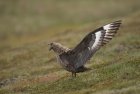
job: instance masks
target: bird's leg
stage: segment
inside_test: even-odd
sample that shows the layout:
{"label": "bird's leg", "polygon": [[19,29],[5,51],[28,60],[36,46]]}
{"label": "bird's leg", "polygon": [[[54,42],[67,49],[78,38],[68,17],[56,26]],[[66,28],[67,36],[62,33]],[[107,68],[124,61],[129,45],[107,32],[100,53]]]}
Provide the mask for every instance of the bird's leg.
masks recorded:
{"label": "bird's leg", "polygon": [[72,77],[76,77],[76,72],[72,72]]}
{"label": "bird's leg", "polygon": [[76,77],[76,72],[74,72],[74,77]]}
{"label": "bird's leg", "polygon": [[72,78],[74,76],[72,71]]}

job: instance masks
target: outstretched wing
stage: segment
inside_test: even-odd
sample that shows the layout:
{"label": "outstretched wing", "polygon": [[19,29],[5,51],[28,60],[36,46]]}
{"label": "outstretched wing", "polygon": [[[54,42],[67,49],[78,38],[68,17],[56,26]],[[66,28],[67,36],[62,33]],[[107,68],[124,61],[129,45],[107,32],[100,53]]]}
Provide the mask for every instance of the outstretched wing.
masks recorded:
{"label": "outstretched wing", "polygon": [[101,27],[91,32],[72,50],[72,54],[71,56],[75,59],[71,60],[75,62],[75,67],[77,67],[77,68],[84,65],[85,64],[87,60],[89,60],[96,51],[100,49],[99,48],[108,43],[115,35],[121,24],[121,20],[117,21],[116,21]]}

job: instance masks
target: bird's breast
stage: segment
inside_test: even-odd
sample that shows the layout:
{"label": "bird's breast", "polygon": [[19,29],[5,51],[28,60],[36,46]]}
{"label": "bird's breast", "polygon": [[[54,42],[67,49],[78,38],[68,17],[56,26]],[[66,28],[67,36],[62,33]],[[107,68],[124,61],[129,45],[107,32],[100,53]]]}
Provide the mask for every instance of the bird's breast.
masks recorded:
{"label": "bird's breast", "polygon": [[58,61],[62,67],[66,70],[71,72],[75,71],[76,68],[75,67],[74,63],[70,61],[64,56],[58,56]]}

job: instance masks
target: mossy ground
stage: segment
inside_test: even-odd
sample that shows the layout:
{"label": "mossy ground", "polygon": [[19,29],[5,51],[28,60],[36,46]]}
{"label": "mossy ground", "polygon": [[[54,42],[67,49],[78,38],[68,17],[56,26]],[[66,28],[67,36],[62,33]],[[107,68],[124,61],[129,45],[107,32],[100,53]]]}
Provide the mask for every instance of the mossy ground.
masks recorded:
{"label": "mossy ground", "polygon": [[[29,1],[21,0],[2,0],[0,4],[0,94],[139,94],[140,92],[140,18],[140,1],[138,0],[83,0],[68,0],[70,1],[62,0],[27,0]],[[99,50],[90,61],[86,66],[93,69],[84,73],[79,73],[76,78],[71,78],[71,74],[63,69],[59,65],[56,61],[54,53],[48,51],[48,43],[52,41],[56,41],[61,43],[71,48],[75,46],[87,33],[95,29],[100,26],[119,19],[123,20],[122,21],[122,25],[115,38],[108,44]]]}

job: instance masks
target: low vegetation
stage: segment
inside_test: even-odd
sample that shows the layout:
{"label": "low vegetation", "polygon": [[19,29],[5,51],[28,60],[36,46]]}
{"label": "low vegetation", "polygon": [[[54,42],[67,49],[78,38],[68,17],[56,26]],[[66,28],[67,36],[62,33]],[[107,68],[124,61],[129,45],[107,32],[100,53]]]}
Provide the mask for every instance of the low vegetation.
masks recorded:
{"label": "low vegetation", "polygon": [[[138,0],[105,0],[72,0],[68,1],[60,0],[27,0],[29,1],[21,0],[2,0],[0,6],[0,72],[0,94],[139,94],[140,92],[140,26],[140,5],[139,7],[140,1]],[[57,41],[71,48],[75,46],[87,33],[95,29],[100,26],[118,19],[122,19],[123,23],[118,33],[114,39],[108,44],[99,50],[90,61],[89,61],[86,66],[92,69],[86,72],[78,74],[76,78],[72,78],[70,73],[61,68],[56,61],[54,53],[48,51],[48,43],[52,41]]]}

